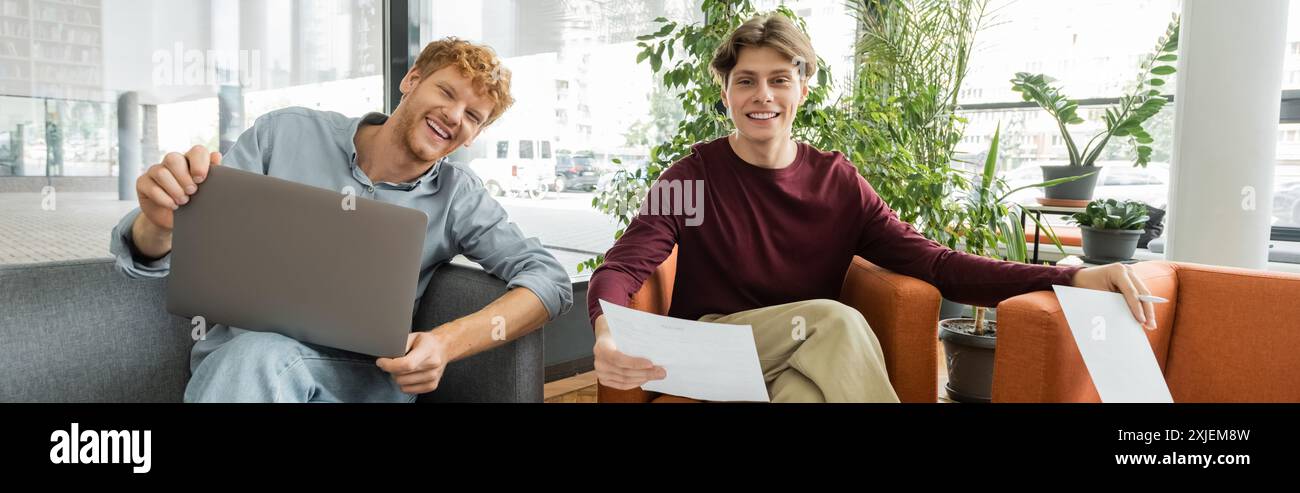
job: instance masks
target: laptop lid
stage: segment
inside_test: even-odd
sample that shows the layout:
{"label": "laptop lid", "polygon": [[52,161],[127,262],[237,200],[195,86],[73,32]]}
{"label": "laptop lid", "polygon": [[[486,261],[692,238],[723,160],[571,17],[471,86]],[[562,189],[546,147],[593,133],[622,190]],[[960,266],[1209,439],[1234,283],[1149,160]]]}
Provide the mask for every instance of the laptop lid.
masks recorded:
{"label": "laptop lid", "polygon": [[375,356],[392,357],[404,355],[411,327],[428,217],[424,212],[365,198],[350,198],[356,206],[349,210],[341,193],[224,166],[214,166],[189,203],[175,211],[172,258],[167,291],[167,311],[184,317],[203,316],[208,325],[219,323],[251,330],[277,332],[297,340]]}

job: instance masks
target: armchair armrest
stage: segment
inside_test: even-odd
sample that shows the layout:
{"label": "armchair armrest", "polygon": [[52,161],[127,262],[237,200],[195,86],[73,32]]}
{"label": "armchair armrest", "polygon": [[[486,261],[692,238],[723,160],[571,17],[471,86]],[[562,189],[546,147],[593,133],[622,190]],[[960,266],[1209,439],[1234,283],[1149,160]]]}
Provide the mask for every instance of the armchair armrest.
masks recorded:
{"label": "armchair armrest", "polygon": [[[1054,292],[1040,291],[1009,298],[998,305],[998,324],[992,392],[992,402],[1101,402]],[[1171,263],[1164,262],[1142,262],[1132,267],[1154,295],[1169,299],[1170,303],[1156,305],[1157,330],[1147,333],[1162,372],[1165,368],[1177,301],[1177,276]]]}
{"label": "armchair armrest", "polygon": [[881,344],[890,380],[901,402],[936,402],[937,394],[938,337],[937,326],[941,298],[937,289],[924,281],[888,271],[856,256],[848,269],[842,288],[840,301],[860,311],[865,317]]}
{"label": "armchair armrest", "polygon": [[[667,315],[672,297],[672,291],[675,279],[677,247],[675,245],[672,252],[660,265],[652,276],[646,280],[631,301],[630,307],[637,310],[662,315]],[[597,393],[597,401],[601,403],[648,403],[653,401],[662,394],[646,391],[640,388],[636,388],[625,390],[616,389],[598,384]]]}

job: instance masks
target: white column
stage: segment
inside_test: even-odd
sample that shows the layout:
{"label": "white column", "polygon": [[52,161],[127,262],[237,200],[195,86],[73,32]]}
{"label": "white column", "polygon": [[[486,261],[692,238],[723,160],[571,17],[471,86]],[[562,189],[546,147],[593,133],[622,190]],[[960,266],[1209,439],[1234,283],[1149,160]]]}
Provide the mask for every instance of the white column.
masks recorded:
{"label": "white column", "polygon": [[1281,84],[1288,6],[1288,0],[1223,1],[1219,0],[1183,0],[1175,107],[1176,115],[1166,258],[1170,260],[1264,269],[1267,259]]}
{"label": "white column", "polygon": [[138,102],[138,94],[132,90],[119,95],[117,102],[118,158],[118,184],[119,200],[125,201],[129,200],[133,201],[138,199],[135,187],[136,179],[140,176],[142,167],[140,106]]}

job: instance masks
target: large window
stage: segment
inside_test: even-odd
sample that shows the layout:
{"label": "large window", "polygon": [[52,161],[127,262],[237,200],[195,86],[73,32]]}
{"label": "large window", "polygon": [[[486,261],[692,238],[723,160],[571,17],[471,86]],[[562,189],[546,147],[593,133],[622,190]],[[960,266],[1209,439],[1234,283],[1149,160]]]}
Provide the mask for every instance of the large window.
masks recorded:
{"label": "large window", "polygon": [[[996,15],[995,25],[981,33],[971,63],[972,68],[960,98],[970,124],[958,149],[964,156],[977,157],[986,151],[995,126],[1002,124],[1003,176],[1016,185],[1033,183],[1041,178],[1035,168],[1042,164],[1064,164],[1067,154],[1054,121],[1039,109],[1022,103],[1018,94],[1011,91],[1010,78],[1017,71],[1045,73],[1057,79],[1068,97],[1104,104],[1118,98],[1133,81],[1140,57],[1149,52],[1172,14],[1182,8],[1179,0],[1102,0],[1087,2],[1064,2],[1037,0],[994,1]],[[1277,155],[1273,210],[1274,239],[1300,239],[1300,111],[1286,108],[1300,106],[1300,4],[1293,2],[1290,12],[1282,82],[1284,108],[1277,136]],[[1155,139],[1151,165],[1142,170],[1129,167],[1134,157],[1130,146],[1111,143],[1101,157],[1103,171],[1096,193],[1097,197],[1138,199],[1162,207],[1167,203],[1169,167],[1172,150],[1174,105],[1170,105],[1146,125]],[[1072,129],[1075,141],[1081,144],[1103,129],[1096,105],[1085,105],[1082,112],[1087,122]],[[1015,199],[1029,202],[1040,193],[1026,190]],[[1171,82],[1163,89],[1172,96],[1176,85]]]}
{"label": "large window", "polygon": [[[1105,127],[1100,117],[1105,106],[1132,89],[1142,57],[1150,52],[1181,3],[1177,0],[1100,0],[1080,2],[1033,0],[994,0],[990,6],[993,14],[989,27],[979,33],[970,63],[971,69],[959,97],[969,124],[957,152],[971,162],[986,153],[995,129],[1001,126],[1001,174],[1014,187],[1043,181],[1038,166],[1067,164],[1068,150],[1055,121],[1042,110],[1025,102],[1012,90],[1010,81],[1017,72],[1043,73],[1056,79],[1064,94],[1073,99],[1092,100],[1095,104],[1080,107],[1085,123],[1072,126],[1071,135],[1080,148]],[[1155,140],[1151,163],[1145,168],[1133,168],[1134,151],[1126,141],[1111,141],[1097,162],[1102,167],[1095,198],[1135,199],[1163,209],[1167,206],[1173,134],[1173,105],[1169,105],[1146,125]],[[1012,199],[1032,203],[1041,191],[1024,190]],[[1174,86],[1171,80],[1163,89],[1172,95]]]}
{"label": "large window", "polygon": [[[461,0],[453,2],[422,2],[412,7],[411,24],[419,27],[411,58],[428,42],[450,35],[492,47],[511,71],[515,104],[468,147],[451,154],[450,161],[471,168],[507,209],[511,217],[527,235],[538,237],[575,276],[577,264],[607,250],[614,242],[615,220],[591,208],[594,189],[608,182],[615,169],[647,165],[650,148],[668,138],[683,114],[677,94],[666,90],[646,63],[637,63],[637,36],[659,30],[658,16],[677,22],[701,22],[702,14],[698,0],[641,0],[619,1],[589,0]],[[549,191],[537,194],[539,186]]]}
{"label": "large window", "polygon": [[510,141],[521,144],[520,154],[534,154],[534,140],[547,155],[552,145],[558,155],[587,154],[597,156],[602,167],[611,167],[613,158],[632,163],[647,160],[649,146],[663,136],[655,131],[670,128],[680,116],[669,112],[658,115],[650,110],[653,104],[671,102],[674,95],[655,90],[657,83],[646,63],[636,63],[636,36],[657,30],[656,16],[682,21],[698,20],[698,3],[692,0],[606,2],[590,0],[560,1],[468,0],[421,4],[418,17],[420,47],[435,39],[454,36],[491,45],[511,71],[515,105],[470,147],[451,156],[454,161],[467,162],[487,156],[489,142]]}
{"label": "large window", "polygon": [[381,0],[251,2],[229,0],[0,0],[0,170],[0,174],[45,176],[76,175],[109,176],[117,173],[117,96],[134,91],[140,104],[145,165],[156,161],[162,152],[186,149],[195,143],[225,149],[261,114],[291,105],[338,111],[352,116],[383,109],[383,29]]}
{"label": "large window", "polygon": [[1283,95],[1283,116],[1277,136],[1277,165],[1274,183],[1273,214],[1274,236],[1300,242],[1300,118],[1287,109],[1296,105],[1295,101],[1300,93],[1300,3],[1293,0],[1290,4],[1287,34],[1287,45],[1284,56],[1282,83]]}

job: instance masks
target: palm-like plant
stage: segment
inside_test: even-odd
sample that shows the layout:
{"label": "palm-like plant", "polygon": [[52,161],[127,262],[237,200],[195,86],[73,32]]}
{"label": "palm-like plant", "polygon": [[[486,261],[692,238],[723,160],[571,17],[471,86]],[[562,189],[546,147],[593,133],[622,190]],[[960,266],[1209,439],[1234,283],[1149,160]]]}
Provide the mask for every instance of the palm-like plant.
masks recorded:
{"label": "palm-like plant", "polygon": [[847,128],[831,130],[831,136],[844,140],[829,147],[844,152],[903,221],[913,224],[922,234],[946,246],[955,247],[958,240],[948,226],[958,220],[960,205],[951,199],[955,191],[966,189],[965,177],[953,168],[954,152],[964,133],[966,120],[957,113],[958,95],[969,69],[969,61],[976,35],[992,19],[987,0],[850,0],[848,4],[858,21],[857,61],[844,121]]}

